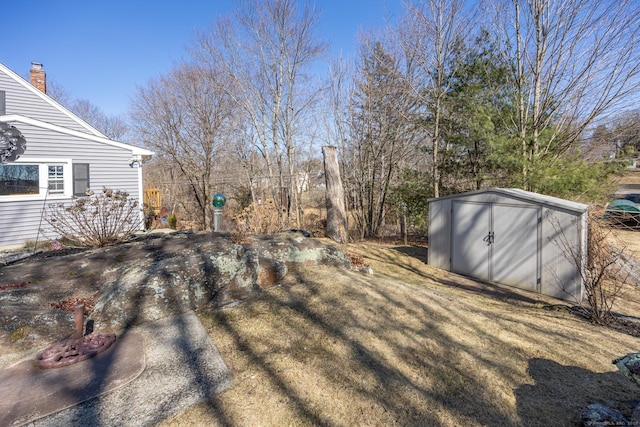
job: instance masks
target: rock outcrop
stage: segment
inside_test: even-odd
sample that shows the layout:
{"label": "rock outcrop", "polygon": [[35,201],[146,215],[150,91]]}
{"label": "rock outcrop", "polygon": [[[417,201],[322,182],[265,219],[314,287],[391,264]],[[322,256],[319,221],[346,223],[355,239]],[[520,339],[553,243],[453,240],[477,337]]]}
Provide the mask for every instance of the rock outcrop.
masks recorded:
{"label": "rock outcrop", "polygon": [[[182,234],[136,242],[131,245],[143,245],[148,251],[148,256],[116,267],[104,275],[110,279],[105,284],[105,291],[98,300],[91,315],[98,328],[117,329],[127,325],[156,320],[167,316],[192,310],[210,303],[216,306],[222,306],[242,300],[252,292],[271,285],[283,279],[288,272],[303,264],[329,264],[349,268],[349,261],[346,255],[333,246],[325,245],[314,239],[309,239],[298,233],[282,233],[277,235],[253,237],[249,243],[237,244],[221,235]],[[172,241],[171,246],[167,245],[168,240]]]}
{"label": "rock outcrop", "polygon": [[616,365],[620,371],[622,373],[629,379],[634,383],[640,387],[640,353],[631,353],[614,360],[612,363]]}
{"label": "rock outcrop", "polygon": [[6,336],[17,337],[24,335],[51,335],[68,323],[71,330],[68,313],[50,308],[61,301],[68,306],[74,306],[77,301],[94,301],[94,307],[89,307],[88,318],[93,320],[95,330],[118,330],[126,326],[156,320],[211,304],[215,307],[221,307],[241,300],[251,293],[278,282],[302,265],[333,265],[349,269],[350,263],[348,256],[334,246],[306,237],[301,232],[288,232],[267,236],[248,236],[244,243],[234,243],[229,236],[219,233],[182,233],[149,235],[128,243],[92,250],[38,254],[14,264],[2,267],[0,271],[0,284],[9,283],[0,294],[0,305],[7,325],[19,325],[4,328]]}

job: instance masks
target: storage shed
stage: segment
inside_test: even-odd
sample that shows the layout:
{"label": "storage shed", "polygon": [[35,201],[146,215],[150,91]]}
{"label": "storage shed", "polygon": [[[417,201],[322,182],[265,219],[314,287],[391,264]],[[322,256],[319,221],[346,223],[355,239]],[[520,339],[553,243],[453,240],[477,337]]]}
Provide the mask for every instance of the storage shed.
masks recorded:
{"label": "storage shed", "polygon": [[[517,189],[492,188],[437,198],[429,199],[429,240],[428,263],[436,267],[480,279],[508,285],[575,302],[582,301],[583,285],[581,270],[585,268],[587,249],[587,205]],[[574,261],[574,254],[580,262]]]}

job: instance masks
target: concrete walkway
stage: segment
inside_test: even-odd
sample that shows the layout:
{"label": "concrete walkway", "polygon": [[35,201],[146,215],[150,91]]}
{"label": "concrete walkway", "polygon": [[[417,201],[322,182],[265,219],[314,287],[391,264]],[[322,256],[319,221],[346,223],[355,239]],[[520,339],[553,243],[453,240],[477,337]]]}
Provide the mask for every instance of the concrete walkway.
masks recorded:
{"label": "concrete walkway", "polygon": [[[17,393],[7,394],[8,390],[0,389],[3,399],[14,400],[0,407],[0,425],[62,426],[79,425],[106,426],[142,426],[153,425],[195,404],[209,399],[232,384],[228,369],[194,312],[142,325],[121,333],[112,348],[90,360],[66,367],[36,372],[30,371],[30,359],[0,372],[0,378],[13,378],[11,386]],[[34,404],[20,407],[19,402],[28,400]],[[97,370],[87,369],[93,363]]]}

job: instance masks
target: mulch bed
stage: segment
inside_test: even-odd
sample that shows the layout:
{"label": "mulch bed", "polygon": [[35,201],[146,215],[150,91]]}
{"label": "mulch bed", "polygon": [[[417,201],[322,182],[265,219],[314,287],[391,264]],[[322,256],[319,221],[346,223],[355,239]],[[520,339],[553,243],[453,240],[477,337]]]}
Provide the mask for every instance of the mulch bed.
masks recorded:
{"label": "mulch bed", "polygon": [[73,298],[66,299],[56,302],[50,304],[51,307],[65,311],[73,312],[79,304],[84,306],[84,314],[86,315],[90,313],[93,309],[95,305],[95,300],[92,298],[81,298],[71,297]]}
{"label": "mulch bed", "polygon": [[20,288],[24,287],[31,282],[23,281],[21,282],[17,282],[4,285],[0,285],[0,291],[4,290]]}

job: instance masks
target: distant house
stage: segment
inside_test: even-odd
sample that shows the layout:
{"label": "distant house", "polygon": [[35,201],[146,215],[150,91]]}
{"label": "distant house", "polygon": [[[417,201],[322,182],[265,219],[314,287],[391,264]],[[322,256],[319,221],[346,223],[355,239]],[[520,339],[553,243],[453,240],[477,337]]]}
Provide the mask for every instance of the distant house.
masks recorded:
{"label": "distant house", "polygon": [[2,140],[0,131],[0,248],[22,245],[26,242],[44,238],[38,232],[47,223],[41,220],[45,203],[71,200],[72,196],[86,197],[86,190],[100,191],[104,186],[126,191],[142,203],[143,186],[141,164],[154,154],[144,149],[112,140],[62,106],[46,94],[46,76],[41,64],[33,63],[30,72],[30,84],[0,62],[0,129],[10,129],[14,133],[19,132],[26,142],[24,151],[16,160],[14,156],[2,156],[3,147],[9,146],[7,140]]}

